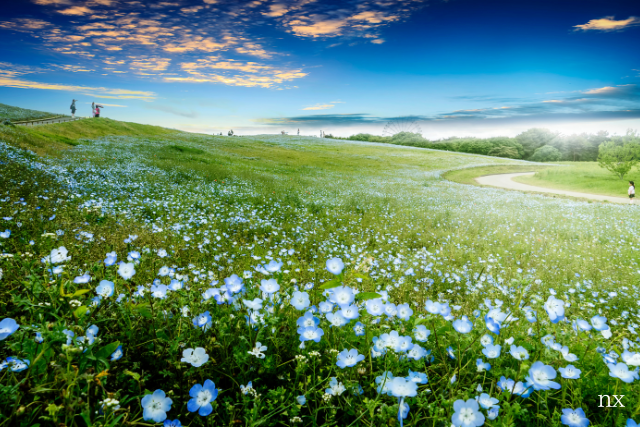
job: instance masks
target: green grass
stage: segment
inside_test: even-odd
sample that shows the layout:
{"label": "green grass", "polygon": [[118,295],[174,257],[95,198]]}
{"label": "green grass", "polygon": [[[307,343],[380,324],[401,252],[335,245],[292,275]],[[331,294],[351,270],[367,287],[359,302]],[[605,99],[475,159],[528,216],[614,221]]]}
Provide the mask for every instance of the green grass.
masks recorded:
{"label": "green grass", "polygon": [[626,176],[624,180],[621,180],[605,169],[600,168],[596,162],[561,162],[565,167],[551,168],[540,171],[532,176],[523,176],[514,178],[514,181],[536,186],[580,192],[619,197],[627,197],[628,181],[633,181],[640,182],[640,171],[634,169]]}
{"label": "green grass", "polygon": [[[427,374],[429,379],[407,402],[412,407],[404,426],[449,426],[455,401],[473,399],[482,390],[499,400],[500,417],[485,426],[560,427],[561,409],[583,407],[593,427],[624,425],[627,417],[635,417],[640,380],[627,384],[611,376],[596,347],[623,353],[623,339],[636,340],[640,238],[627,227],[640,217],[635,207],[581,203],[465,185],[479,175],[526,171],[536,166],[502,159],[396,146],[269,135],[230,138],[183,133],[156,127],[92,119],[31,129],[0,128],[0,140],[36,151],[41,157],[0,145],[0,232],[10,230],[10,237],[0,237],[0,319],[11,316],[21,327],[0,343],[0,361],[12,356],[32,361],[29,369],[20,372],[0,371],[0,427],[46,425],[86,426],[155,425],[144,418],[140,399],[160,388],[174,401],[168,416],[190,426],[397,426],[398,399],[376,392],[376,379],[386,369],[401,378],[410,370]],[[329,326],[329,320],[316,312],[325,336],[301,349],[297,321],[303,313],[288,303],[296,286],[305,291],[315,307],[326,299],[322,287],[336,279],[361,292],[388,292],[390,303],[409,304],[414,313],[408,320],[380,318],[379,323],[361,307],[359,319],[367,328],[364,336],[355,336],[354,321],[343,327]],[[543,345],[542,337],[550,334],[579,359],[571,363],[583,371],[579,380],[556,378],[562,387],[557,391],[537,391],[526,399],[497,390],[501,376],[524,382],[532,364],[539,360],[556,370],[569,364],[561,352]],[[422,325],[432,334],[421,344],[431,357],[413,361],[389,349],[385,357],[370,357],[373,339],[393,330],[406,337]],[[487,360],[479,340],[487,331],[488,303],[515,315],[493,339],[502,347],[502,356]],[[270,277],[282,287],[272,312],[261,310],[265,323],[247,324],[248,311],[242,300],[265,299],[257,288]],[[189,388],[210,378],[221,391],[208,418],[188,412]],[[202,294],[212,287],[218,288],[234,273],[244,278],[245,292],[236,305],[218,304]],[[172,278],[158,275],[162,266],[175,268],[173,278],[186,285],[162,298],[132,294],[155,280],[167,286]],[[465,314],[473,323],[472,332],[458,333],[449,320],[424,310],[427,299],[448,304],[456,320]],[[570,321],[591,318],[597,314],[607,317],[614,336],[606,340],[596,331],[576,333]],[[141,256],[133,277],[126,279],[103,261],[110,251],[123,263],[134,250]],[[551,293],[566,302],[566,322],[551,323],[544,306]],[[367,357],[354,368],[337,368],[336,352],[353,348]],[[597,394],[627,395],[627,406],[614,411],[594,405]],[[211,359],[198,368],[181,361],[184,349],[203,347]],[[41,260],[62,245],[70,252],[58,275]],[[100,329],[94,344],[66,343],[65,329],[82,338],[92,324]],[[103,280],[114,282],[115,292],[95,306],[96,287]],[[344,394],[327,398],[324,392],[332,376],[348,388]],[[213,320],[207,332],[193,326],[192,317],[209,310]],[[273,276],[257,272],[256,266],[280,258],[284,264]],[[340,277],[326,271],[326,260],[340,257],[346,265]],[[531,358],[520,361],[509,354],[510,340],[526,349]],[[120,402],[120,409],[99,414],[100,402],[109,397]],[[267,346],[264,360],[249,354],[258,341]],[[477,372],[476,359],[491,363],[491,371]],[[124,356],[115,362],[108,357],[119,343]],[[259,397],[239,391],[250,380]],[[530,324],[523,307],[535,309],[537,320]],[[74,278],[86,273],[92,278],[89,283],[74,283]],[[298,406],[295,397],[305,395],[308,403]],[[34,342],[35,331],[42,333],[43,344]]]}
{"label": "green grass", "polygon": [[58,116],[61,114],[57,114],[46,112],[21,108],[0,103],[0,123],[6,119],[13,121],[24,121],[33,120]]}

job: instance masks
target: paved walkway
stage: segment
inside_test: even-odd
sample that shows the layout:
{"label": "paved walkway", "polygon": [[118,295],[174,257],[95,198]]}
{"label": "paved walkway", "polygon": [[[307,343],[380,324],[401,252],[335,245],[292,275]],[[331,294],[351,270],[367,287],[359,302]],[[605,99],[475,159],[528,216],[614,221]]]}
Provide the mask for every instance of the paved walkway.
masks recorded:
{"label": "paved walkway", "polygon": [[593,194],[562,190],[533,186],[513,181],[512,178],[520,176],[532,176],[536,172],[529,172],[527,173],[516,173],[491,175],[475,178],[478,183],[482,185],[490,186],[514,190],[535,192],[556,194],[601,201],[605,201],[615,203],[629,203],[628,197],[616,197]]}
{"label": "paved walkway", "polygon": [[67,122],[79,120],[83,119],[83,117],[77,117],[73,119],[70,117],[59,117],[57,118],[50,118],[41,120],[37,120],[21,122],[15,122],[14,125],[25,126],[34,126],[50,124]]}

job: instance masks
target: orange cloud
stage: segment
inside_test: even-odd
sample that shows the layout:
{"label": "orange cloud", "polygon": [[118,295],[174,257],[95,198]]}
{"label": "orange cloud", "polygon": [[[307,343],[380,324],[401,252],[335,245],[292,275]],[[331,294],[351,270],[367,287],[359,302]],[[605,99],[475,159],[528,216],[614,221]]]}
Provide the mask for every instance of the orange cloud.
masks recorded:
{"label": "orange cloud", "polygon": [[592,30],[605,31],[615,31],[620,30],[634,26],[640,25],[640,18],[632,16],[624,20],[617,20],[612,16],[608,16],[603,18],[590,20],[588,23],[574,26],[575,31],[581,30],[584,31]]}
{"label": "orange cloud", "polygon": [[93,13],[89,8],[82,6],[74,6],[72,7],[67,9],[56,11],[59,13],[65,15],[77,16],[81,16]]}

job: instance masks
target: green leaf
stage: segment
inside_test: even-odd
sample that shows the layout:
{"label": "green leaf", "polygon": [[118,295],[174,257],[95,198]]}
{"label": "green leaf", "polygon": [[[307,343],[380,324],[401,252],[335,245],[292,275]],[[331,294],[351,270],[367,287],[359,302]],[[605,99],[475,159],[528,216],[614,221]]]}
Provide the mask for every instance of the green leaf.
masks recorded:
{"label": "green leaf", "polygon": [[354,271],[353,275],[357,278],[359,278],[364,280],[368,280],[371,278],[367,276],[359,273],[355,273]]}
{"label": "green leaf", "polygon": [[140,379],[140,374],[127,370],[125,370],[124,373],[131,376],[137,381],[141,380]]}
{"label": "green leaf", "polygon": [[89,289],[78,289],[80,290],[76,290],[72,295],[67,295],[67,297],[75,297],[80,296],[89,292],[91,290]]}
{"label": "green leaf", "polygon": [[103,358],[105,359],[113,354],[120,344],[120,342],[116,341],[101,348],[96,354],[97,359]]}
{"label": "green leaf", "polygon": [[383,296],[379,294],[374,292],[361,292],[355,295],[355,300],[369,300],[373,299],[380,298]]}
{"label": "green leaf", "polygon": [[341,286],[341,282],[339,280],[335,279],[333,280],[332,280],[323,284],[324,285],[319,286],[319,289],[325,290]]}
{"label": "green leaf", "polygon": [[88,309],[88,307],[84,306],[79,306],[74,312],[75,317],[78,318],[82,317],[83,316],[87,313]]}

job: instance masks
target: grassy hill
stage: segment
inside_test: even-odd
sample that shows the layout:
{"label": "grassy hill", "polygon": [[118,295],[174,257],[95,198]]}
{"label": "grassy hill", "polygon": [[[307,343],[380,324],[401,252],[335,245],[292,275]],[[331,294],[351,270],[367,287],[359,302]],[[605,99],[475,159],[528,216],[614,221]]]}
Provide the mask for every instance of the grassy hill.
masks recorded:
{"label": "grassy hill", "polygon": [[13,121],[34,120],[44,118],[59,116],[59,114],[44,112],[35,110],[25,109],[0,103],[0,122],[1,122],[7,119]]}
{"label": "grassy hill", "polygon": [[[0,426],[67,425],[152,425],[177,418],[184,426],[239,425],[365,426],[398,425],[399,411],[405,426],[448,425],[462,403],[470,404],[469,416],[484,417],[486,425],[559,426],[562,410],[582,408],[593,426],[623,425],[635,415],[638,299],[640,241],[629,227],[639,215],[632,207],[570,201],[464,185],[442,179],[442,172],[471,167],[524,164],[504,159],[372,143],[274,135],[231,137],[190,134],[156,127],[98,119],[28,129],[0,126],[0,299],[0,363]],[[610,410],[593,403],[602,394],[625,395],[625,407]],[[190,401],[207,382],[215,399],[200,412]],[[499,401],[478,409],[472,402],[484,392]],[[153,410],[150,400],[155,398],[165,410]]]}

